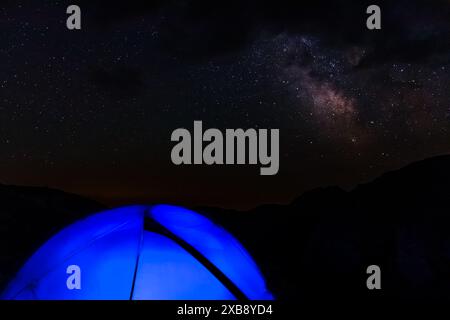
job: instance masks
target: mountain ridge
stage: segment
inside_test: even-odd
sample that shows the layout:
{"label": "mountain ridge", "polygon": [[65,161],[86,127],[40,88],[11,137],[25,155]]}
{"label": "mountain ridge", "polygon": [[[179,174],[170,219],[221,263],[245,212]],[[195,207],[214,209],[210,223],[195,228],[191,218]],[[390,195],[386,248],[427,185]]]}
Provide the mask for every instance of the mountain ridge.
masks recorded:
{"label": "mountain ridge", "polygon": [[[384,174],[370,182],[360,185],[349,192],[334,186],[315,189],[303,194],[287,205],[267,204],[245,211],[206,207],[193,208],[215,221],[235,235],[254,257],[267,279],[269,287],[278,299],[324,300],[329,299],[347,301],[366,299],[391,300],[448,300],[450,284],[450,201],[450,154],[422,160]],[[0,211],[0,238],[0,286],[4,284],[31,253],[60,228],[86,215],[106,209],[105,206],[78,196],[47,188],[10,186],[0,185],[0,202],[4,203]],[[379,265],[382,271],[382,291],[368,291],[365,284],[367,278],[366,269],[371,264]]]}

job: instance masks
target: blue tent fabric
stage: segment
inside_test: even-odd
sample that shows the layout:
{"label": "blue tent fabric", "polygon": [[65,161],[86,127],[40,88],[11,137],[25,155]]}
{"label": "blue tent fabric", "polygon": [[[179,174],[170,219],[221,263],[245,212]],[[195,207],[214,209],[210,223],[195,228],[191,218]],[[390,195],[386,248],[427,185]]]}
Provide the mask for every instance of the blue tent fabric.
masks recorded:
{"label": "blue tent fabric", "polygon": [[[145,299],[168,300],[184,299],[189,300],[231,300],[241,298],[263,300],[268,300],[274,298],[266,287],[262,274],[249,254],[232,235],[200,214],[180,207],[165,205],[154,206],[133,206],[115,209],[93,215],[64,229],[49,240],[28,260],[0,297],[4,299],[29,300],[112,300]],[[81,274],[81,289],[68,289],[66,282],[68,278],[67,267],[73,265],[79,266]]]}

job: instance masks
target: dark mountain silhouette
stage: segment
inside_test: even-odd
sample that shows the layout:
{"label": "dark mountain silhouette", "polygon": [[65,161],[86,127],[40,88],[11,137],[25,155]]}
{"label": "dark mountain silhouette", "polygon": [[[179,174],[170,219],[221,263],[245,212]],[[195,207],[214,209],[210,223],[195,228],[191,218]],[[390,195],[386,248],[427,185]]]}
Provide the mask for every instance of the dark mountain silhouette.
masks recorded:
{"label": "dark mountain silhouette", "polygon": [[[414,163],[399,170],[387,173],[369,183],[359,186],[348,192],[336,187],[321,188],[305,193],[288,205],[264,205],[245,212],[214,208],[195,208],[210,217],[235,235],[254,256],[266,277],[269,286],[277,298],[298,301],[342,301],[350,304],[357,301],[429,301],[448,300],[450,296],[450,156],[439,156]],[[0,186],[0,218],[1,238],[0,270],[3,282],[23,263],[24,259],[46,239],[64,226],[87,214],[104,209],[102,205],[80,197],[49,189]],[[369,291],[366,286],[366,268],[373,264],[381,267],[382,290]]]}
{"label": "dark mountain silhouette", "polygon": [[6,281],[19,269],[29,255],[33,253],[38,247],[59,230],[65,226],[90,213],[103,210],[104,206],[94,201],[83,198],[79,196],[48,188],[9,186],[0,184],[0,288],[4,286]]}
{"label": "dark mountain silhouette", "polygon": [[[371,182],[357,187],[349,193],[337,187],[322,188],[305,193],[288,205],[265,205],[244,213],[232,212],[225,210],[203,209],[199,210],[207,213],[236,235],[254,255],[266,276],[270,287],[278,298],[299,301],[341,301],[348,303],[355,301],[379,302],[408,301],[431,301],[446,300],[450,298],[450,156],[439,156],[414,163],[399,170],[387,173]],[[369,291],[366,286],[367,275],[366,270],[372,263],[381,267],[382,290]]]}

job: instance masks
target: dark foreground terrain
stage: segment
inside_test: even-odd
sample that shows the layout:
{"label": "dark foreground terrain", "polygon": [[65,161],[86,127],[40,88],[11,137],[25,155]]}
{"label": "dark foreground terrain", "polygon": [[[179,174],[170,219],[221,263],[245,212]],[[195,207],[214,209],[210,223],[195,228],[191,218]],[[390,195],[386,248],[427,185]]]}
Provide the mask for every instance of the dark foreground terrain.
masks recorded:
{"label": "dark foreground terrain", "polygon": [[90,213],[103,210],[105,207],[93,201],[78,196],[47,188],[23,187],[0,185],[0,288],[3,288],[5,284],[35,250],[49,238],[65,226]]}
{"label": "dark foreground terrain", "polygon": [[[358,187],[350,192],[334,187],[319,189],[306,193],[288,205],[265,205],[246,212],[209,208],[196,209],[216,221],[237,236],[254,256],[266,277],[270,288],[277,298],[299,301],[413,301],[429,301],[450,300],[450,156],[440,156],[415,163],[396,171],[385,174],[372,182]],[[39,188],[0,186],[0,286],[3,286],[29,255],[48,238],[64,226],[88,214],[105,209],[103,205],[80,197],[49,189]],[[373,264],[379,265],[381,270],[382,291],[369,291],[366,287],[366,267]]]}

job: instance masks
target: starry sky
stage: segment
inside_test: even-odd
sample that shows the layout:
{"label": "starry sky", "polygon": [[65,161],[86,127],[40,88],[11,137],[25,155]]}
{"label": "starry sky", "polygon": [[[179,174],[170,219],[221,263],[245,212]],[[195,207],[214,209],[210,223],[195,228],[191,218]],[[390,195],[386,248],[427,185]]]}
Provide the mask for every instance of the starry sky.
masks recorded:
{"label": "starry sky", "polygon": [[[265,203],[286,203],[312,188],[334,185],[350,188],[410,162],[450,151],[450,1],[426,0],[375,1],[382,8],[382,30],[369,31],[366,27],[366,8],[374,1],[298,1],[294,4],[286,1],[134,1],[7,1],[0,4],[0,183],[51,187],[90,197],[110,205],[155,202],[246,208]],[[259,166],[174,166],[170,159],[172,131],[181,127],[192,128],[194,120],[202,120],[204,128],[280,128],[280,170],[277,176],[259,176]],[[66,27],[66,7],[71,4],[80,5],[82,12],[82,31],[69,31]]]}

